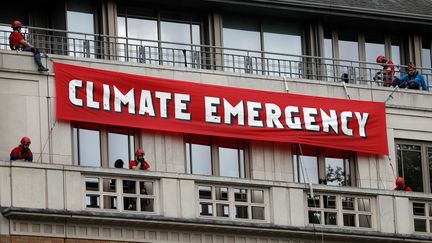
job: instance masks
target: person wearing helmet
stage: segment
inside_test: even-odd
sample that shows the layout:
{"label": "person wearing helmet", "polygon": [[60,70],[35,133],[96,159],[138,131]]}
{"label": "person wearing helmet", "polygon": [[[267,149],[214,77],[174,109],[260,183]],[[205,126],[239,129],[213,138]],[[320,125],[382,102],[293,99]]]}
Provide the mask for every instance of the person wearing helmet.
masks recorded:
{"label": "person wearing helmet", "polygon": [[10,156],[10,160],[12,161],[19,160],[32,162],[33,158],[33,155],[29,147],[31,143],[30,138],[26,137],[23,137],[20,142],[20,145],[16,147],[11,151]]}
{"label": "person wearing helmet", "polygon": [[403,177],[398,177],[395,182],[396,186],[394,189],[394,190],[401,191],[413,191],[411,187],[405,185],[405,182]]}
{"label": "person wearing helmet", "polygon": [[416,70],[416,66],[412,63],[409,63],[407,67],[408,73],[402,76],[399,80],[395,80],[392,85],[393,87],[399,86],[399,88],[417,89],[425,90],[429,90],[429,88],[425,81],[423,76]]}
{"label": "person wearing helmet", "polygon": [[[381,56],[381,55],[376,58],[376,62],[382,66],[384,70],[377,72],[376,77],[382,74],[383,87],[384,86],[391,86],[391,84],[392,84],[395,71],[395,66],[392,60],[387,59],[385,56]],[[377,78],[374,78],[374,80],[377,80]]]}
{"label": "person wearing helmet", "polygon": [[20,21],[16,20],[14,20],[11,25],[11,27],[13,30],[9,37],[9,44],[11,49],[14,50],[20,50],[33,53],[35,62],[37,64],[39,73],[40,72],[45,72],[49,70],[43,66],[41,61],[41,57],[39,52],[37,48],[33,47],[30,43],[25,40],[24,36],[21,32],[21,28],[23,25]]}
{"label": "person wearing helmet", "polygon": [[149,170],[150,168],[150,164],[145,161],[144,156],[145,154],[143,149],[137,149],[135,153],[135,160],[131,160],[129,164],[129,169],[140,170]]}

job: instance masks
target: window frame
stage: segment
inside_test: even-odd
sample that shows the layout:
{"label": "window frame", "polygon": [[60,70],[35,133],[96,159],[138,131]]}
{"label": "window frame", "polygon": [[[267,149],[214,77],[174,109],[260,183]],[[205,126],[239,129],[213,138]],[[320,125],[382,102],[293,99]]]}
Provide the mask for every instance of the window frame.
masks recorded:
{"label": "window frame", "polygon": [[399,162],[397,154],[398,152],[397,146],[400,145],[411,145],[420,146],[421,158],[422,179],[423,181],[423,193],[431,193],[432,189],[431,187],[432,181],[430,170],[432,169],[432,165],[430,169],[427,155],[428,157],[428,153],[427,149],[432,147],[432,142],[423,141],[405,140],[401,140],[397,139],[396,141],[395,139],[395,145],[396,167],[396,171],[397,175],[403,177],[403,172],[399,172]]}
{"label": "window frame", "polygon": [[[220,147],[227,148],[232,148],[237,150],[237,154],[238,162],[239,173],[238,177],[231,177],[234,178],[249,178],[250,176],[249,170],[250,166],[250,158],[249,151],[250,153],[249,145],[248,141],[243,139],[229,138],[222,138],[210,136],[200,135],[203,138],[209,139],[211,166],[211,176],[220,176],[220,166],[219,149]],[[185,163],[186,173],[193,175],[201,175],[199,174],[194,174],[192,164],[193,159],[192,156],[192,151],[191,147],[193,143],[194,136],[198,136],[191,134],[184,134],[184,146],[183,146],[185,157],[184,159]],[[236,148],[225,146],[223,146],[223,140],[227,139],[238,142]],[[243,170],[243,177],[241,177],[242,172],[241,171],[241,161],[240,150],[243,150]],[[186,146],[189,146],[188,150],[190,154],[187,154]],[[199,142],[194,144],[200,144]],[[190,158],[190,161],[187,159]]]}
{"label": "window frame", "polygon": [[[124,161],[124,168],[128,168],[129,161],[134,158],[134,154],[135,148],[140,148],[139,140],[140,132],[138,129],[105,125],[99,124],[88,123],[80,122],[71,122],[71,141],[72,159],[73,165],[81,166],[80,158],[80,154],[79,143],[80,145],[79,130],[82,129],[91,130],[99,132],[100,151],[100,156],[101,162],[99,167],[104,168],[114,168],[109,166],[109,148],[108,134],[110,133],[123,134],[128,136],[128,161]],[[74,129],[77,129],[77,142],[76,140],[77,149],[76,153],[78,158],[75,157],[75,140],[75,134]],[[131,136],[133,136],[134,141],[133,142],[134,146],[131,150]],[[123,131],[124,132],[112,132],[115,131]]]}
{"label": "window frame", "polygon": [[[348,151],[340,151],[342,154],[343,163],[344,167],[344,177],[346,182],[349,182],[349,185],[344,185],[347,187],[356,187],[356,174],[357,160],[356,153]],[[325,158],[333,158],[331,157],[325,156],[325,150],[330,148],[324,148],[312,146],[316,151],[315,155],[317,159],[318,179],[318,184],[322,184],[327,185],[326,180],[326,163]],[[297,144],[293,144],[291,147],[292,154],[291,159],[292,159],[293,175],[293,181],[297,183],[310,183],[308,182],[300,182],[303,180],[300,178],[301,174],[301,170],[299,165],[300,161],[299,157],[300,153],[296,153],[301,149],[299,149],[301,145]],[[348,159],[349,167],[349,179],[346,179],[346,165],[347,161]],[[307,154],[304,156],[313,156]],[[330,185],[333,186],[339,186],[337,185]],[[294,158],[295,155],[297,159]],[[311,179],[309,177],[309,182]]]}

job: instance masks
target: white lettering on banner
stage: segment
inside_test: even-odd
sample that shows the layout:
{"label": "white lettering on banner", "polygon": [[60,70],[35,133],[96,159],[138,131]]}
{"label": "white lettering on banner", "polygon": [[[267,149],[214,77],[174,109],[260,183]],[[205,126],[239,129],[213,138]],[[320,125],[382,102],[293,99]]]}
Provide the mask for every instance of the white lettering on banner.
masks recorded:
{"label": "white lettering on banner", "polygon": [[152,97],[151,96],[151,92],[148,90],[142,90],[141,93],[140,99],[139,114],[145,116],[147,114],[152,117],[153,117],[157,116],[155,114]]}
{"label": "white lettering on banner", "polygon": [[216,97],[207,97],[206,95],[205,100],[205,121],[208,123],[215,123],[220,124],[221,122],[221,118],[219,115],[218,117],[217,108],[220,104],[220,99]]}
{"label": "white lettering on banner", "polygon": [[95,101],[94,102],[93,91],[94,91],[93,82],[88,81],[86,86],[87,92],[87,106],[94,109],[100,109],[100,103]]}
{"label": "white lettering on banner", "polygon": [[117,112],[121,113],[122,104],[123,105],[128,105],[128,113],[133,114],[135,114],[135,101],[134,90],[133,88],[126,93],[126,95],[124,95],[115,85],[113,86],[114,90],[114,108],[115,112]]}
{"label": "white lettering on banner", "polygon": [[156,91],[155,93],[156,99],[157,97],[160,101],[160,116],[163,118],[168,118],[168,101],[171,100],[171,93],[163,92]]}
{"label": "white lettering on banner", "polygon": [[175,118],[179,120],[185,120],[190,121],[191,119],[191,114],[187,112],[188,108],[187,104],[190,102],[190,95],[186,94],[179,94],[175,93],[174,97],[175,103]]}
{"label": "white lettering on banner", "polygon": [[233,124],[233,123],[232,119],[236,117],[237,117],[238,123],[238,125],[245,126],[244,111],[243,101],[240,101],[237,105],[233,107],[225,98],[224,100],[224,123],[227,124]]}
{"label": "white lettering on banner", "polygon": [[83,80],[71,80],[69,83],[69,99],[71,103],[77,106],[83,107],[83,100],[77,98],[77,90],[78,86],[80,88],[83,86],[82,81]]}
{"label": "white lettering on banner", "polygon": [[[85,106],[92,109],[101,109],[101,103],[105,111],[114,111],[120,113],[124,112],[121,107],[126,105],[128,114],[135,114],[137,105],[139,115],[151,117],[159,117],[169,119],[168,111],[174,105],[174,119],[182,121],[192,121],[194,113],[204,112],[204,123],[245,126],[246,120],[249,127],[301,130],[316,132],[333,133],[337,135],[351,136],[355,134],[366,139],[369,113],[354,111],[340,111],[340,113],[333,109],[325,110],[321,108],[292,106],[292,104],[281,108],[278,104],[239,100],[236,104],[223,97],[204,96],[204,111],[195,110],[191,114],[190,109],[192,102],[190,94],[182,93],[174,93],[158,91],[142,90],[137,92],[132,88],[124,94],[114,85],[101,84],[74,79],[69,81],[69,101],[75,106],[81,107]],[[159,99],[159,111],[156,111],[154,103],[155,99]],[[102,88],[102,97],[94,95],[99,93]],[[136,95],[139,95],[139,102],[136,102]],[[80,91],[85,94],[78,93]]]}

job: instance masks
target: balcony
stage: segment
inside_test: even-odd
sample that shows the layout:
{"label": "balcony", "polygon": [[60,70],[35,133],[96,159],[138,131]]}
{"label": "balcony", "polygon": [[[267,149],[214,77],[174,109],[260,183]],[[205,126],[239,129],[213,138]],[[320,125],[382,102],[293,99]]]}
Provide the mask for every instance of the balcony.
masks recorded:
{"label": "balcony", "polygon": [[[383,69],[380,65],[373,63],[300,55],[302,56],[278,53],[236,49],[205,45],[196,45],[148,40],[96,34],[89,34],[34,27],[25,27],[26,38],[44,53],[70,56],[75,57],[99,59],[177,67],[196,69],[215,70],[232,73],[241,73],[288,78],[319,80],[323,81],[349,83],[366,86],[383,86],[383,76],[376,73]],[[0,25],[0,49],[9,50],[8,39],[11,29],[6,25]],[[432,68],[418,67],[419,72],[423,74],[427,85],[431,88],[432,82]],[[406,73],[406,66],[396,64],[395,76],[399,77]]]}
{"label": "balcony", "polygon": [[[123,169],[114,169],[17,162],[0,162],[2,215],[11,220],[11,234],[28,235],[47,235],[55,237],[86,238],[135,241],[142,242],[150,240],[154,228],[175,228],[180,231],[184,230],[207,231],[211,229],[229,234],[270,234],[275,237],[310,238],[314,235],[321,235],[327,239],[337,238],[349,241],[367,238],[378,238],[382,240],[432,240],[431,215],[430,207],[432,199],[431,195],[420,193],[408,193],[399,191],[317,185],[312,190],[308,185],[289,182],[202,176],[174,173],[132,171]],[[125,225],[122,229],[119,225]]]}

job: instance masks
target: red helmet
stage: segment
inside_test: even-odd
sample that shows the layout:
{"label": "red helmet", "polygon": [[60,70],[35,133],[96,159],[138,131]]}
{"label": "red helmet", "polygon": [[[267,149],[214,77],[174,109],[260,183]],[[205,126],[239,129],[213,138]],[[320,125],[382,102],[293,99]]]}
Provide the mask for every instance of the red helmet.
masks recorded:
{"label": "red helmet", "polygon": [[23,25],[20,21],[16,20],[14,20],[11,25],[12,29],[15,29],[19,27],[22,27]]}
{"label": "red helmet", "polygon": [[27,137],[23,137],[20,142],[22,146],[23,145],[30,145],[31,141],[30,138]]}
{"label": "red helmet", "polygon": [[379,55],[381,56],[377,56],[376,61],[378,63],[383,63],[383,60],[385,60],[385,56]]}
{"label": "red helmet", "polygon": [[145,153],[143,149],[137,149],[135,153],[135,156],[144,156]]}
{"label": "red helmet", "polygon": [[396,186],[399,188],[403,188],[404,184],[404,178],[402,177],[398,177],[396,180]]}

